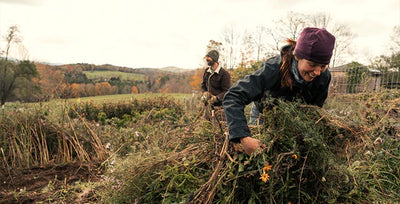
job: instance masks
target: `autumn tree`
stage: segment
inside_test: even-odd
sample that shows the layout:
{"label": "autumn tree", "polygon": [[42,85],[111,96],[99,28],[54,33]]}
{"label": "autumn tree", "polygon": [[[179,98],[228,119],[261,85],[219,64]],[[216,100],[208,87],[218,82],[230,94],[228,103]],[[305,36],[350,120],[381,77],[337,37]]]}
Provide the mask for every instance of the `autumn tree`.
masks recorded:
{"label": "autumn tree", "polygon": [[159,89],[159,92],[162,93],[176,93],[180,91],[178,91],[179,87],[183,87],[182,86],[178,81],[173,79],[174,80],[171,80],[166,84]]}
{"label": "autumn tree", "polygon": [[132,86],[131,89],[131,94],[138,94],[139,92],[137,87],[136,86]]}
{"label": "autumn tree", "polygon": [[38,93],[36,97],[41,101],[46,101],[55,98],[59,98],[63,96],[64,92],[68,85],[66,83],[64,77],[64,72],[61,70],[52,68],[51,66],[42,64],[36,64],[38,72],[38,78],[35,78],[35,82],[39,87],[40,85],[40,93]]}
{"label": "autumn tree", "polygon": [[164,93],[190,93],[192,90],[191,86],[188,84],[190,83],[188,79],[190,79],[190,76],[178,75],[177,76],[170,79],[164,86],[159,89],[159,92]]}
{"label": "autumn tree", "polygon": [[191,77],[190,85],[193,90],[200,91],[201,89],[201,85],[203,78],[204,70],[202,69],[196,69],[194,74]]}
{"label": "autumn tree", "polygon": [[87,96],[96,96],[96,90],[95,86],[91,83],[87,83],[89,84],[85,84],[85,89]]}
{"label": "autumn tree", "polygon": [[85,88],[85,84],[80,84],[74,83],[69,86],[70,92],[70,97],[75,98],[79,97],[83,97],[87,96]]}
{"label": "autumn tree", "polygon": [[126,84],[124,85],[116,86],[118,89],[118,94],[127,94],[131,93],[132,89],[132,86],[136,86],[131,84]]}
{"label": "autumn tree", "polygon": [[75,83],[71,84],[67,90],[67,97],[72,97],[72,98],[89,96],[106,95],[110,95],[115,94],[119,91],[118,90],[116,86],[112,86],[107,82],[103,82],[99,83],[94,84],[96,85],[90,84],[81,84]]}
{"label": "autumn tree", "polygon": [[112,86],[107,82],[100,82],[102,83],[97,83],[95,84],[97,95],[107,95],[116,94],[118,91],[116,86]]}
{"label": "autumn tree", "polygon": [[13,47],[21,42],[19,34],[18,26],[15,25],[10,27],[6,36],[5,35],[6,44],[4,54],[0,60],[0,105],[4,105],[7,100],[12,96],[16,94],[15,91],[17,89],[22,90],[27,87],[24,87],[24,85],[31,84],[26,82],[31,82],[33,77],[37,75],[37,72],[35,64],[27,60],[19,61],[15,62],[9,60],[9,56],[10,52]]}

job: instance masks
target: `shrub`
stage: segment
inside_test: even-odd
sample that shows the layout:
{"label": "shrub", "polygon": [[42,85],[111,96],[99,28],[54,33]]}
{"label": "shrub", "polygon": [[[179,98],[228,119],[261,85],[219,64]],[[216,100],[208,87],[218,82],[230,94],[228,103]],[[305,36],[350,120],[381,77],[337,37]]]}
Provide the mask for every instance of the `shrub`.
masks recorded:
{"label": "shrub", "polygon": [[[157,98],[138,100],[136,99],[131,102],[126,102],[108,103],[98,104],[91,102],[80,103],[72,104],[72,107],[69,112],[69,116],[73,118],[77,118],[78,116],[82,116],[89,120],[99,121],[104,125],[106,121],[110,122],[113,121],[117,123],[121,126],[124,126],[124,121],[129,121],[133,118],[137,118],[141,115],[147,115],[147,118],[153,120],[161,120],[167,117],[175,119],[179,119],[183,113],[183,109],[181,104],[170,98],[164,97],[157,97]],[[122,121],[116,121],[119,119],[124,120]]]}
{"label": "shrub", "polygon": [[167,203],[196,203],[200,202],[213,203],[286,203],[291,202],[314,203],[352,203],[400,201],[400,174],[397,160],[400,156],[398,149],[399,139],[391,135],[400,135],[398,123],[389,118],[383,109],[389,106],[378,106],[369,108],[380,120],[366,124],[362,121],[353,121],[352,117],[340,116],[317,107],[279,101],[272,109],[264,114],[264,125],[252,130],[253,136],[261,140],[265,147],[257,153],[250,156],[243,153],[237,145],[229,145],[216,124],[202,119],[192,121],[186,125],[185,132],[178,135],[163,135],[164,141],[174,140],[176,149],[163,148],[159,143],[157,151],[151,150],[156,147],[150,143],[141,151],[134,152],[128,157],[119,159],[108,175],[113,181],[108,185],[118,185],[117,191],[106,192],[104,197],[110,202]]}

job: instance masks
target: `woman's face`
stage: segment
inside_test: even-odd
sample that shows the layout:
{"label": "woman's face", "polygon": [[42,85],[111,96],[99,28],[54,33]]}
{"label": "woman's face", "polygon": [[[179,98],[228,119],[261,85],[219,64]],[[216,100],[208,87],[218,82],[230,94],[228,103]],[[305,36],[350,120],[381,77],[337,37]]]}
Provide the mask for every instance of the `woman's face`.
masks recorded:
{"label": "woman's face", "polygon": [[302,77],[305,81],[310,82],[316,77],[318,76],[327,69],[327,65],[315,63],[311,61],[305,59],[302,59],[298,60],[298,66],[299,72]]}

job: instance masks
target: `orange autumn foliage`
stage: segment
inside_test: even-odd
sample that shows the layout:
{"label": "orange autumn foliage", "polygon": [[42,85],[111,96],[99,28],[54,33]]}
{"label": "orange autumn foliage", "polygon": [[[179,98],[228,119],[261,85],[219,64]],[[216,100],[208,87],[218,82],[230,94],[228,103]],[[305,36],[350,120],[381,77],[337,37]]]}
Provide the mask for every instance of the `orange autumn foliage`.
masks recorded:
{"label": "orange autumn foliage", "polygon": [[137,87],[136,86],[132,86],[131,89],[131,94],[138,94],[139,92]]}
{"label": "orange autumn foliage", "polygon": [[194,75],[192,76],[191,77],[190,85],[193,90],[195,90],[200,91],[201,89],[201,85],[203,78],[204,70],[202,69],[196,69]]}
{"label": "orange autumn foliage", "polygon": [[42,101],[43,100],[48,100],[54,98],[58,98],[62,96],[68,86],[65,81],[64,78],[64,74],[61,70],[55,69],[48,65],[37,63],[36,64],[37,70],[40,76],[31,80],[38,86],[40,86],[40,94],[37,95],[38,100]]}

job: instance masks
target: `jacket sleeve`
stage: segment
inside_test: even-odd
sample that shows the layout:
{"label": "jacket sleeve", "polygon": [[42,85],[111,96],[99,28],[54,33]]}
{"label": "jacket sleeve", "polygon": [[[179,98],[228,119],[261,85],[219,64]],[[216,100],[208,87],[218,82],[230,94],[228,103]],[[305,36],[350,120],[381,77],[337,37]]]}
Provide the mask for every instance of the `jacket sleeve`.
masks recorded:
{"label": "jacket sleeve", "polygon": [[224,73],[221,79],[221,86],[222,92],[216,96],[218,100],[219,101],[221,102],[223,100],[224,96],[231,86],[231,77],[229,72],[228,71],[224,71]]}
{"label": "jacket sleeve", "polygon": [[263,95],[264,91],[273,88],[274,86],[279,80],[280,57],[276,57],[270,59],[263,64],[262,68],[253,73],[254,74],[247,75],[235,83],[229,90],[225,95],[223,102],[223,106],[225,111],[227,123],[229,130],[229,140],[235,142],[239,142],[240,138],[244,137],[251,136],[250,130],[247,125],[247,121],[244,114],[244,110],[245,106],[251,102],[260,99]]}
{"label": "jacket sleeve", "polygon": [[320,88],[316,94],[315,92],[316,97],[314,99],[314,104],[320,107],[322,107],[328,95],[330,80],[331,82],[331,75],[329,71],[330,70],[326,70],[322,76],[321,74],[321,79]]}
{"label": "jacket sleeve", "polygon": [[207,82],[207,75],[206,77],[207,74],[206,73],[208,72],[204,71],[203,78],[203,80],[201,84],[201,88],[203,92],[208,91],[207,88],[206,84]]}

